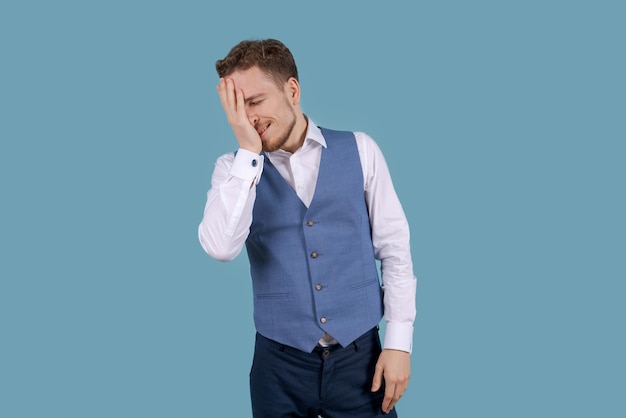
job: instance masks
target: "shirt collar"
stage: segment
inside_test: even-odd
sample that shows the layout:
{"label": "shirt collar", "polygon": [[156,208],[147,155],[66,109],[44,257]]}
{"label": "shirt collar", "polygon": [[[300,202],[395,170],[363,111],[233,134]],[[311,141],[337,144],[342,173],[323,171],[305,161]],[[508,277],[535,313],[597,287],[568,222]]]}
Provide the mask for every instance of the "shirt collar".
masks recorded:
{"label": "shirt collar", "polygon": [[305,142],[310,140],[318,143],[324,147],[327,147],[327,144],[325,140],[319,127],[306,115],[305,116],[307,119],[307,130],[305,138]]}

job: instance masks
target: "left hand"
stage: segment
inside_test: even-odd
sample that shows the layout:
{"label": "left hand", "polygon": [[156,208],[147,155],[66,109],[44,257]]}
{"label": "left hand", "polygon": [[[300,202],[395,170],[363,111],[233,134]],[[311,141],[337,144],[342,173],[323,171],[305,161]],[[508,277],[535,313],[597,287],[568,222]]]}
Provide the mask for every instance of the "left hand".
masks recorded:
{"label": "left hand", "polygon": [[382,385],[383,377],[385,384],[385,394],[382,405],[382,409],[384,413],[389,413],[407,389],[410,376],[410,354],[407,352],[389,349],[384,349],[380,355],[376,365],[371,390],[373,392],[378,391]]}

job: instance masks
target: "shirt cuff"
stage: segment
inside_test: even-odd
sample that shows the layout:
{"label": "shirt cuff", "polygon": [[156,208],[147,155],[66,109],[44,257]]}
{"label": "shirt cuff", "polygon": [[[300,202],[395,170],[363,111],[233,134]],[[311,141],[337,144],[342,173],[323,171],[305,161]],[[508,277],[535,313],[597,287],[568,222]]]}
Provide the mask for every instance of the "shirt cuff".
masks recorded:
{"label": "shirt cuff", "polygon": [[254,180],[257,184],[263,167],[264,156],[258,154],[244,149],[239,149],[236,153],[234,161],[230,171],[230,175],[245,180]]}
{"label": "shirt cuff", "polygon": [[385,328],[383,349],[391,349],[403,351],[410,353],[412,353],[413,325],[411,324],[387,322]]}

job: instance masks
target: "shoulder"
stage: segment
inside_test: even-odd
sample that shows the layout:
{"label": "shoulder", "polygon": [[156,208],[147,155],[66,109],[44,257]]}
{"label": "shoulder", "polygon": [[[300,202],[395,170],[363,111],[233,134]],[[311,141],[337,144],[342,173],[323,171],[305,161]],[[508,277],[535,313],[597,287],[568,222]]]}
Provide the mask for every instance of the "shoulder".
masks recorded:
{"label": "shoulder", "polygon": [[367,159],[375,158],[382,156],[382,152],[374,139],[368,134],[362,131],[337,130],[323,127],[321,126],[316,126],[323,135],[325,140],[333,141],[335,139],[348,138],[352,138],[356,141],[357,148],[362,160]]}
{"label": "shoulder", "polygon": [[361,143],[365,144],[369,146],[376,146],[376,142],[374,140],[371,136],[364,132],[357,131],[353,133],[357,142],[357,143]]}
{"label": "shoulder", "polygon": [[372,157],[382,154],[381,150],[376,142],[371,136],[364,132],[356,131],[354,135],[359,152],[365,157],[367,156]]}
{"label": "shoulder", "polygon": [[321,127],[319,128],[325,139],[329,139],[332,140],[336,138],[338,139],[345,138],[354,138],[359,146],[363,145],[367,147],[377,147],[376,143],[372,137],[366,133],[361,131],[337,130]]}

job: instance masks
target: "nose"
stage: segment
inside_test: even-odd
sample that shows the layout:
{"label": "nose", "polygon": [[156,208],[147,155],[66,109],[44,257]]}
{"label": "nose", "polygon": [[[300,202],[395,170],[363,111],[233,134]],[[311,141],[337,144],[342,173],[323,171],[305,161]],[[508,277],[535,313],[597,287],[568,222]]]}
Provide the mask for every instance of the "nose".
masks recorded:
{"label": "nose", "polygon": [[249,114],[248,118],[251,125],[255,126],[259,120],[260,119],[256,116],[250,116]]}

